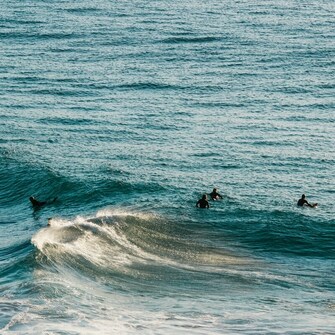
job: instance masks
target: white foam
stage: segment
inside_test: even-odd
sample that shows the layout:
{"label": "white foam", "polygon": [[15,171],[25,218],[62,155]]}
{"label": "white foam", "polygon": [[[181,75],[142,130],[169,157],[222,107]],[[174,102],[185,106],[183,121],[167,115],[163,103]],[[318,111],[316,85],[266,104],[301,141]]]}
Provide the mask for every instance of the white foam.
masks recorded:
{"label": "white foam", "polygon": [[129,211],[130,210],[125,211],[124,209],[107,207],[109,208],[107,208],[100,210],[96,213],[96,217],[110,216],[123,217],[128,217],[126,216],[138,218],[144,220],[149,220],[155,217],[157,217],[157,215],[152,213],[148,213]]}

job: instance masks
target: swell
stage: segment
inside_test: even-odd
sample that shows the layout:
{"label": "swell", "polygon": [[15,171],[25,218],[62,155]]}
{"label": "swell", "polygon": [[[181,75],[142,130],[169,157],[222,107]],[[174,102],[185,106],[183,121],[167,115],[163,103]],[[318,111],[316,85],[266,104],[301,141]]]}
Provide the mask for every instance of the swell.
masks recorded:
{"label": "swell", "polygon": [[[269,276],[258,273],[256,269],[263,268],[265,261],[282,256],[291,256],[298,261],[302,257],[333,259],[334,244],[331,238],[334,234],[333,225],[323,222],[304,213],[289,211],[246,210],[237,208],[236,204],[224,212],[224,218],[212,208],[209,212],[199,211],[191,217],[184,216],[180,221],[153,213],[113,207],[101,210],[92,216],[80,216],[70,219],[56,217],[50,221],[50,225],[39,230],[32,238],[32,244],[36,247],[35,267],[45,269],[52,282],[52,273],[58,273],[62,276],[85,278],[100,286],[135,292],[143,292],[149,289],[179,290],[179,283],[183,283],[186,276],[192,284],[191,291],[205,283],[209,283],[206,287],[207,292],[217,289],[214,284],[217,280],[250,285],[258,282],[260,275],[266,282],[277,285],[287,285],[289,280],[280,275],[273,274]],[[184,282],[181,290],[187,289]]]}
{"label": "swell", "polygon": [[0,280],[2,285],[11,286],[16,286],[18,282],[29,275],[29,271],[27,271],[27,267],[34,266],[34,262],[32,258],[33,247],[31,243],[30,238],[16,243],[6,247],[0,248]]}
{"label": "swell", "polygon": [[0,177],[3,182],[3,187],[0,193],[0,199],[3,206],[18,205],[24,201],[26,202],[29,196],[33,195],[40,196],[47,198],[53,197],[57,194],[59,190],[63,189],[66,179],[64,179],[59,174],[43,165],[39,165],[38,162],[30,162],[27,157],[14,157],[14,155],[8,155],[4,154],[0,156],[1,167],[0,165]]}
{"label": "swell", "polygon": [[293,206],[286,209],[263,210],[248,208],[242,209],[240,204],[234,204],[232,209],[225,211],[225,216],[222,221],[212,222],[218,234],[224,233],[230,241],[239,241],[240,245],[252,252],[270,254],[300,256],[319,257],[327,259],[334,259],[335,255],[334,253],[335,245],[333,238],[335,231],[335,224],[334,220],[326,220],[318,215],[319,208],[314,209],[306,208],[297,208]]}
{"label": "swell", "polygon": [[[138,194],[164,192],[165,190],[164,185],[153,182],[141,182],[130,173],[117,169],[112,166],[103,166],[98,168],[99,178],[90,174],[90,171],[79,173],[72,175],[66,175],[58,171],[58,167],[51,168],[43,162],[31,161],[28,156],[20,156],[13,152],[3,151],[0,157],[0,178],[2,181],[2,189],[0,193],[0,206],[9,213],[9,209],[17,211],[22,208],[26,208],[29,204],[28,197],[33,196],[40,200],[50,200],[57,197],[57,201],[53,205],[55,209],[76,213],[80,212],[80,208],[87,211],[91,208],[100,208],[111,203],[127,201],[131,199],[137,200]],[[9,222],[14,221],[8,217],[3,222]]]}
{"label": "swell", "polygon": [[[190,221],[186,218],[178,225],[181,227],[190,224],[187,229],[191,231],[199,231],[198,222],[194,222],[195,216],[186,206],[194,206],[188,202],[178,207],[174,202],[169,195],[183,192],[182,187],[174,188],[165,182],[142,181],[130,172],[126,172],[111,166],[102,166],[96,171],[99,175],[95,173],[91,176],[86,174],[73,176],[66,176],[47,167],[39,164],[11,158],[1,154],[0,176],[3,188],[0,193],[1,207],[6,215],[1,218],[2,225],[14,226],[22,216],[21,209],[28,215],[29,205],[28,197],[32,195],[39,199],[45,200],[57,197],[56,201],[49,210],[50,215],[76,215],[111,205],[127,208],[141,208],[145,211],[153,208],[161,212],[176,211],[186,213],[194,218]],[[210,228],[215,231],[207,231],[206,226],[201,226],[200,231],[208,234],[220,243],[226,243],[222,238],[227,235],[231,242],[237,242],[254,252],[278,253],[333,258],[334,243],[332,237],[335,232],[334,220],[328,220],[322,215],[322,208],[315,209],[288,207],[277,209],[259,209],[247,206],[239,199],[229,200],[221,206],[213,208],[209,215]],[[177,225],[171,225],[172,234],[178,234]],[[144,200],[152,196],[151,200]],[[18,214],[12,217],[13,212]]]}
{"label": "swell", "polygon": [[30,240],[26,240],[22,242],[21,243],[12,245],[8,247],[0,248],[0,262],[2,262],[8,259],[8,257],[14,258],[21,257],[21,256],[26,254],[27,252],[27,248],[28,250],[31,245],[30,242]]}

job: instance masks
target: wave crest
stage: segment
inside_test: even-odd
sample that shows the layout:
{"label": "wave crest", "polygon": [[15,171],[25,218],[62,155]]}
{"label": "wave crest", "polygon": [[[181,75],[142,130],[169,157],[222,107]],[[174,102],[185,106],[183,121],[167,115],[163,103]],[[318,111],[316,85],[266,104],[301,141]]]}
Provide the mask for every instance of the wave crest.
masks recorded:
{"label": "wave crest", "polygon": [[154,214],[142,213],[132,213],[120,210],[112,210],[108,209],[99,211],[94,217],[77,216],[74,220],[51,219],[48,226],[42,229],[32,238],[32,242],[39,251],[39,260],[42,264],[46,260],[58,268],[65,266],[76,271],[80,270],[90,274],[109,277],[114,276],[126,276],[132,278],[157,278],[169,272],[192,271],[207,273],[222,271],[225,266],[246,263],[246,260],[221,249],[215,249],[187,239],[180,227]]}

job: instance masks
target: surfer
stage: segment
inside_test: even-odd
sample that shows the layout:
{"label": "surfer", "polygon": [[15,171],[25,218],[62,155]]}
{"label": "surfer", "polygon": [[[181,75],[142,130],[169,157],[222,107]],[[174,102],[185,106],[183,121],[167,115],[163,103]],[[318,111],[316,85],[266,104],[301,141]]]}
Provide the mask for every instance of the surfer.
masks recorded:
{"label": "surfer", "polygon": [[38,201],[35,197],[31,196],[29,199],[33,207],[35,208],[43,206],[47,204],[50,204],[56,201],[57,197],[56,196],[53,200],[49,201]]}
{"label": "surfer", "polygon": [[210,194],[211,199],[214,200],[222,199],[223,197],[218,193],[216,188],[214,188],[212,192]]}
{"label": "surfer", "polygon": [[305,205],[309,207],[316,207],[317,205],[317,203],[313,204],[313,205],[308,202],[305,198],[305,194],[302,194],[301,198],[298,200],[297,205],[297,206],[302,207]]}
{"label": "surfer", "polygon": [[209,208],[209,204],[207,200],[207,196],[208,195],[204,194],[201,199],[199,199],[196,205],[196,207],[205,208]]}

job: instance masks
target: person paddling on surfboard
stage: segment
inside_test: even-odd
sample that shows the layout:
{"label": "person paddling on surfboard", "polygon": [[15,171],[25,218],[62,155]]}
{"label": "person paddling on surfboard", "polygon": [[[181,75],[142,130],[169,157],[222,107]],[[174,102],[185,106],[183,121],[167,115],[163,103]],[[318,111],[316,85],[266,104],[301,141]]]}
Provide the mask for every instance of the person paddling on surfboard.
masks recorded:
{"label": "person paddling on surfboard", "polygon": [[50,201],[38,201],[35,197],[31,196],[29,199],[31,203],[34,208],[40,207],[45,205],[48,204],[52,203],[56,201],[57,197]]}
{"label": "person paddling on surfboard", "polygon": [[201,199],[199,199],[196,205],[196,207],[205,208],[209,208],[209,204],[207,200],[207,196],[208,195],[204,194]]}
{"label": "person paddling on surfboard", "polygon": [[214,188],[212,192],[210,194],[211,199],[214,200],[222,199],[223,197],[218,193],[216,188]]}
{"label": "person paddling on surfboard", "polygon": [[297,205],[297,206],[302,207],[306,205],[306,206],[311,207],[316,207],[317,205],[317,203],[313,204],[310,204],[305,198],[305,194],[303,194],[301,198],[301,199],[298,200]]}

